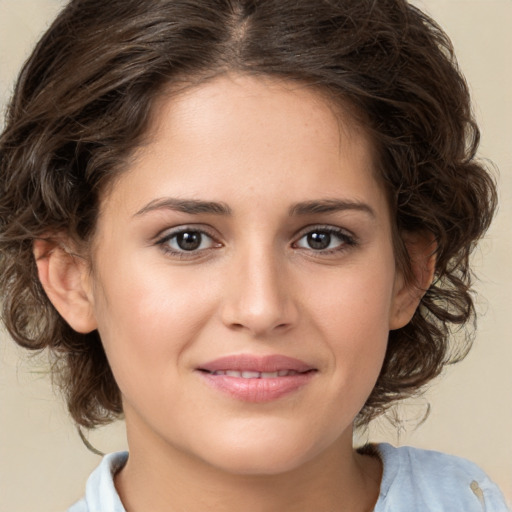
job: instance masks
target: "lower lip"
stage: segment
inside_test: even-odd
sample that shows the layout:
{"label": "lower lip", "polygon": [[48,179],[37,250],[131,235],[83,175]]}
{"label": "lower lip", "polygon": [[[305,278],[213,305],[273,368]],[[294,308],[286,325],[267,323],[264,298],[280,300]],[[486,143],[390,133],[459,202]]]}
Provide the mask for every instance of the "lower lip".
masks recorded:
{"label": "lower lip", "polygon": [[273,401],[297,391],[306,385],[314,376],[316,372],[312,371],[294,375],[271,378],[252,378],[248,379],[239,377],[234,377],[223,375],[215,375],[208,373],[200,372],[202,377],[208,385],[239,400],[248,402],[259,403]]}

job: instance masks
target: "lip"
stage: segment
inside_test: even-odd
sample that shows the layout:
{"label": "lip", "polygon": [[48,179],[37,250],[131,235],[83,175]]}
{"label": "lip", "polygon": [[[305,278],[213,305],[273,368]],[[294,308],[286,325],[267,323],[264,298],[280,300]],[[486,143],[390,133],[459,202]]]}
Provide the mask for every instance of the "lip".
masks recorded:
{"label": "lip", "polygon": [[[295,392],[307,385],[317,372],[316,368],[298,359],[280,355],[257,356],[248,354],[242,354],[219,358],[199,366],[197,370],[204,382],[214,389],[224,393],[235,399],[248,402],[269,402]],[[274,373],[278,372],[284,375],[276,376],[254,376],[250,378],[228,375],[222,372],[231,372]]]}
{"label": "lip", "polygon": [[241,354],[222,357],[201,365],[198,369],[210,372],[230,370],[238,371],[269,372],[275,372],[281,370],[288,370],[298,372],[305,372],[316,369],[314,367],[298,359],[282,355],[274,355],[260,356],[249,354]]}

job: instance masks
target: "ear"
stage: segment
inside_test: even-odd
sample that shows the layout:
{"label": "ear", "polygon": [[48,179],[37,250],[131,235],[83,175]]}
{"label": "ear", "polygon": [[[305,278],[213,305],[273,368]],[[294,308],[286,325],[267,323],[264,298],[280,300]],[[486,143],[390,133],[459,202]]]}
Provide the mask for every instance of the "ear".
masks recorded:
{"label": "ear", "polygon": [[82,333],[88,333],[97,328],[96,320],[93,311],[93,302],[90,283],[91,279],[87,262],[82,258],[70,252],[64,243],[57,241],[38,239],[33,242],[33,252],[38,270],[39,279],[49,299],[62,317],[76,331]]}
{"label": "ear", "polygon": [[402,272],[398,272],[395,282],[393,302],[390,318],[390,330],[398,329],[405,326],[412,318],[422,298],[432,283],[435,271],[437,245],[433,235],[429,232],[402,233],[402,237],[410,259],[411,271],[410,278],[407,279]]}

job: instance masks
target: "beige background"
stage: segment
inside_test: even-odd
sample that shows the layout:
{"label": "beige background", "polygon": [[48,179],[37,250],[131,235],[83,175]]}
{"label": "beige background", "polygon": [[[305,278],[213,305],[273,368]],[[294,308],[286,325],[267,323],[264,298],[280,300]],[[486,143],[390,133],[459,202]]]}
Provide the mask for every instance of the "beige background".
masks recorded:
{"label": "beige background", "polygon": [[[479,333],[474,350],[464,362],[450,369],[426,396],[433,410],[426,423],[416,430],[397,434],[384,419],[363,435],[372,439],[436,449],[470,458],[483,467],[502,488],[512,504],[512,346],[509,324],[512,314],[512,71],[510,56],[512,48],[512,0],[424,0],[417,2],[435,17],[452,37],[461,65],[471,86],[477,116],[483,133],[481,155],[493,159],[499,168],[501,208],[494,225],[474,258],[481,279],[477,288],[481,291]],[[62,510],[82,495],[86,477],[100,459],[85,449],[69,420],[60,401],[52,392],[41,361],[29,360],[5,334],[0,333],[0,512],[53,512]],[[17,71],[38,37],[62,4],[61,0],[0,0],[0,104],[2,108],[10,93]],[[92,443],[104,452],[122,449],[125,444],[122,423],[90,435]],[[401,408],[402,412],[414,418],[426,403],[417,401]]]}

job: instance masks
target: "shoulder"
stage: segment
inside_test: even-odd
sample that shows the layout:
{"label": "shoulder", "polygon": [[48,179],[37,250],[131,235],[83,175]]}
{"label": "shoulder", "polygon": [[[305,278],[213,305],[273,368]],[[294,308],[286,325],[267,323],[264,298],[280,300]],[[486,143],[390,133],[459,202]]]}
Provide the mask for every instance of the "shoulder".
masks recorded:
{"label": "shoulder", "polygon": [[119,452],[106,455],[98,466],[93,472],[87,480],[85,497],[81,500],[69,508],[67,512],[103,512],[107,510],[110,512],[125,512],[114,485],[114,476],[126,463],[128,456],[128,452]]}
{"label": "shoulder", "polygon": [[396,448],[384,443],[376,446],[384,468],[379,501],[375,512],[415,510],[443,512],[443,511],[486,512],[507,512],[508,510],[500,490],[478,466],[468,460],[439,452],[408,447]]}

